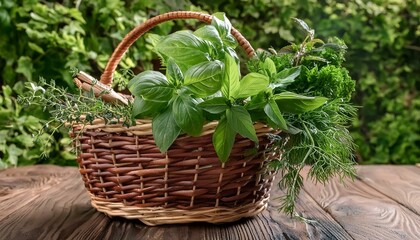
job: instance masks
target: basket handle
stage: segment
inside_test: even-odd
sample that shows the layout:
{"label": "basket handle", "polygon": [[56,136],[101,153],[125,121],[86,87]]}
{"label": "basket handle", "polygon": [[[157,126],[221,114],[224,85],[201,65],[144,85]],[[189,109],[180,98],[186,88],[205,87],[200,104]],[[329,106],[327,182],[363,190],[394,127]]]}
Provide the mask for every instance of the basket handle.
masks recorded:
{"label": "basket handle", "polygon": [[[126,35],[116,48],[108,61],[108,62],[100,79],[100,82],[106,85],[111,85],[113,78],[113,74],[115,70],[122,58],[125,53],[132,44],[145,33],[152,28],[161,23],[172,20],[183,19],[196,19],[206,23],[210,24],[213,16],[206,14],[197,12],[187,11],[175,11],[156,16],[147,20],[135,28]],[[232,27],[231,33],[235,37],[239,44],[245,51],[250,58],[255,54],[254,50],[250,44],[242,35],[239,31]]]}

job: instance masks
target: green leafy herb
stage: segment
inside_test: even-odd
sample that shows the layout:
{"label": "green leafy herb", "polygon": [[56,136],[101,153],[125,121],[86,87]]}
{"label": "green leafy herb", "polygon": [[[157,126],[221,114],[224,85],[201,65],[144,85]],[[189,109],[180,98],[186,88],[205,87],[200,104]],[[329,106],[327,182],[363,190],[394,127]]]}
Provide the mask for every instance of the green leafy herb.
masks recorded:
{"label": "green leafy herb", "polygon": [[217,60],[216,61],[206,62],[200,63],[189,68],[185,75],[184,83],[187,88],[194,94],[198,97],[206,97],[217,92],[220,88],[222,80],[223,67],[223,63]]}
{"label": "green leafy herb", "polygon": [[223,42],[219,33],[215,26],[211,25],[207,25],[203,27],[198,29],[194,32],[194,35],[204,40],[210,41],[210,42],[216,46],[223,46]]}
{"label": "green leafy herb", "polygon": [[290,92],[285,92],[278,94],[274,95],[273,98],[279,106],[281,110],[286,112],[299,114],[302,113],[314,110],[326,103],[328,99],[324,97],[310,97]]}
{"label": "green leafy herb", "polygon": [[256,95],[262,91],[266,90],[266,89],[269,84],[269,79],[267,76],[257,73],[250,73],[245,76],[244,76],[240,82],[239,93],[237,96],[239,98],[244,98]]}
{"label": "green leafy herb", "polygon": [[132,112],[133,116],[137,118],[144,117],[152,117],[159,113],[160,110],[165,108],[169,104],[165,102],[147,100],[143,99],[143,97],[139,96],[141,97],[135,97],[133,104],[133,107]]}
{"label": "green leafy herb", "polygon": [[216,128],[212,138],[213,144],[216,152],[219,158],[222,162],[226,162],[228,159],[231,151],[234,144],[236,133],[232,128],[227,121],[225,117],[222,117],[219,122]]}
{"label": "green leafy herb", "polygon": [[348,122],[356,116],[356,111],[354,107],[339,100],[334,100],[313,111],[310,111],[300,115],[294,115],[290,114],[286,115],[287,122],[298,128],[303,130],[299,133],[292,135],[285,146],[283,154],[284,160],[278,161],[274,161],[270,164],[276,169],[280,169],[283,173],[283,177],[280,181],[279,186],[287,192],[283,199],[282,210],[290,214],[294,212],[294,204],[301,188],[303,180],[299,173],[305,165],[310,165],[309,177],[324,184],[332,176],[337,175],[342,178],[347,177],[354,177],[355,173],[353,157],[354,144],[352,139],[345,127]]}
{"label": "green leafy herb", "polygon": [[204,102],[199,103],[198,106],[202,108],[204,110],[210,113],[214,114],[218,114],[224,112],[228,107],[227,103],[228,101],[226,98],[222,97],[216,97],[204,101]]}
{"label": "green leafy herb", "polygon": [[146,71],[136,76],[130,81],[128,85],[129,89],[134,96],[139,97],[143,97],[145,100],[161,102],[165,102],[171,99],[174,91],[174,87],[170,85],[165,76],[159,72],[151,71]]}
{"label": "green leafy herb", "polygon": [[[99,98],[95,97],[93,90],[86,92],[80,91],[79,93],[75,94],[68,93],[66,89],[56,86],[54,81],[47,82],[42,78],[38,86],[31,82],[28,87],[28,92],[24,95],[20,96],[19,101],[24,104],[29,105],[37,105],[42,106],[44,110],[49,109],[50,114],[54,117],[46,124],[48,125],[54,122],[59,124],[57,129],[67,123],[72,123],[89,124],[95,119],[102,119],[106,122],[111,124],[120,123],[126,126],[130,126],[134,124],[134,119],[132,115],[132,104],[126,105],[119,104],[115,105],[106,103]],[[100,94],[107,94],[104,92]]]}
{"label": "green leafy herb", "polygon": [[279,128],[285,130],[289,129],[288,128],[286,122],[283,117],[277,104],[272,98],[264,107],[264,111],[270,120],[275,124],[274,127],[275,128]]}
{"label": "green leafy herb", "polygon": [[227,54],[225,56],[225,69],[223,78],[222,82],[221,91],[223,96],[229,99],[237,97],[240,90],[240,81],[239,83],[240,78],[239,65],[235,62],[234,58]]}
{"label": "green leafy herb", "polygon": [[[54,136],[58,135],[65,124],[91,124],[94,119],[102,119],[109,124],[121,124],[125,126],[130,126],[134,124],[134,118],[132,114],[132,105],[116,105],[105,103],[100,98],[96,98],[92,91],[85,93],[81,91],[74,94],[69,93],[68,90],[57,86],[53,80],[48,82],[44,79],[40,79],[39,84],[29,83],[27,87],[28,91],[19,97],[18,102],[24,106],[39,106],[46,110],[48,109],[51,116],[48,121],[35,118],[34,117],[28,118],[23,117],[18,119],[17,125],[24,131],[32,132],[33,136],[28,136],[22,135],[16,138],[13,144],[5,151],[10,157],[9,161],[15,161],[17,157],[22,158],[21,153],[26,155],[27,160],[33,161],[40,160],[39,156],[46,159],[50,154],[55,153],[53,149],[57,148],[61,144],[65,144],[71,147],[71,142],[70,138],[63,138],[61,143],[56,141]],[[74,156],[70,153],[70,149],[63,149],[63,152],[59,154],[61,161],[68,159],[74,159]],[[22,150],[22,143],[30,147],[40,145],[39,151],[31,151]],[[0,139],[9,139],[2,137],[7,137],[0,130]],[[2,120],[7,118],[0,117]],[[0,110],[0,116],[2,111]]]}
{"label": "green leafy herb", "polygon": [[225,13],[215,13],[213,16],[211,25],[216,28],[223,42],[226,46],[231,47],[233,48],[237,46],[237,44],[236,40],[231,33],[232,27],[232,26],[229,20],[226,16]]}
{"label": "green leafy herb", "polygon": [[190,96],[185,94],[182,94],[177,96],[173,102],[172,108],[174,118],[177,125],[185,132],[190,135],[196,136],[200,135],[203,127],[204,119],[201,109],[197,107],[196,100]]}
{"label": "green leafy herb", "polygon": [[341,98],[347,101],[349,101],[355,89],[355,81],[351,79],[347,70],[343,67],[339,67],[332,65],[326,65],[320,69],[314,68],[310,70],[305,71],[305,75],[300,78],[288,87],[288,89],[296,91],[305,92],[309,93],[313,95],[323,96],[332,99]]}
{"label": "green leafy herb", "polygon": [[[282,113],[288,128],[289,137],[283,148],[282,160],[272,161],[270,165],[284,173],[278,185],[288,193],[283,198],[281,209],[287,213],[294,214],[294,204],[302,186],[303,182],[300,172],[306,164],[310,166],[309,176],[314,180],[324,183],[331,177],[335,175],[342,177],[354,177],[355,173],[353,156],[354,146],[353,140],[346,128],[347,124],[356,116],[356,109],[348,102],[354,90],[354,81],[350,78],[346,69],[341,65],[343,49],[314,38],[314,30],[308,27],[306,23],[298,19],[293,19],[306,36],[302,43],[294,43],[273,54],[265,53],[258,55],[260,62],[270,59],[275,63],[277,72],[276,79],[270,78],[270,86],[273,90],[272,98]],[[265,104],[264,111],[274,125],[279,112],[275,112],[272,104]],[[264,72],[267,66],[260,64],[255,60],[248,65],[256,72]],[[260,103],[265,101],[261,97],[250,100],[253,108],[258,108]],[[334,64],[329,64],[328,59],[334,60]]]}
{"label": "green leafy herb", "polygon": [[209,42],[201,39],[196,36],[189,31],[182,31],[171,34],[158,43],[155,48],[157,52],[166,58],[172,58],[176,62],[183,72],[184,72],[189,68],[187,67],[204,62],[208,61],[211,59],[209,55]]}
{"label": "green leafy herb", "polygon": [[152,124],[152,130],[156,145],[157,145],[162,152],[166,152],[179,135],[181,132],[181,128],[177,124],[173,113],[170,107],[163,112],[159,114],[153,119]]}
{"label": "green leafy herb", "polygon": [[166,76],[168,80],[171,84],[176,86],[182,83],[183,83],[184,77],[182,71],[172,58],[169,58],[167,62],[167,74]]}
{"label": "green leafy herb", "polygon": [[243,106],[231,106],[233,107],[227,109],[226,112],[226,116],[228,124],[231,126],[234,131],[238,133],[244,137],[248,138],[257,143],[258,139],[256,135],[255,129],[254,129],[250,114],[248,112]]}
{"label": "green leafy herb", "polygon": [[[296,78],[300,75],[301,71],[301,66],[295,66],[297,67],[287,68],[281,71],[276,75],[276,79],[275,80],[271,85],[272,88],[273,86],[273,89],[278,87],[283,88],[289,85],[294,82]],[[266,58],[269,59],[271,58]]]}

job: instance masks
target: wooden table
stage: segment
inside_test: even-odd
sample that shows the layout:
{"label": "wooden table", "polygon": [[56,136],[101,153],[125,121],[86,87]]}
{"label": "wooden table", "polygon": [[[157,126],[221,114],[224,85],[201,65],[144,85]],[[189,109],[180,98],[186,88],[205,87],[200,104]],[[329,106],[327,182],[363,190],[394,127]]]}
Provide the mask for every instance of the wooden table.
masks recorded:
{"label": "wooden table", "polygon": [[279,203],[275,198],[284,194],[275,186],[272,192],[272,199],[268,209],[255,218],[242,220],[236,223],[217,225],[203,223],[149,227],[136,220],[128,220],[120,218],[110,218],[90,207],[89,198],[76,168],[46,165],[30,166],[0,171],[0,239],[162,239],[176,240],[181,239],[221,239],[225,240],[250,239],[401,239],[420,239],[420,168],[413,166],[358,166],[358,175],[354,182],[346,180],[346,188],[335,179],[325,186],[306,181],[297,204],[297,212],[309,220],[305,221],[290,218],[276,211]]}

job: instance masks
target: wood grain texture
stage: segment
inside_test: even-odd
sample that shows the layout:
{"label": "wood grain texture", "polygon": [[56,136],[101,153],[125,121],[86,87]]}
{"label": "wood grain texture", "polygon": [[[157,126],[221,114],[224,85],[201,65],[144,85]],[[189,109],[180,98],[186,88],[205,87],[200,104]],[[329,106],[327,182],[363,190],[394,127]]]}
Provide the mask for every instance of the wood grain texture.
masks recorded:
{"label": "wood grain texture", "polygon": [[[305,181],[304,188],[315,200],[327,212],[355,239],[420,239],[420,216],[393,200],[398,198],[393,194],[399,194],[400,190],[389,191],[390,198],[378,191],[374,188],[357,179],[354,182],[350,180],[345,181],[345,186],[339,183],[338,179],[334,179],[329,183],[324,186],[319,184],[315,184],[310,181]],[[412,191],[409,185],[404,181],[383,187],[396,189],[400,188],[408,192]],[[385,174],[381,177],[382,167],[376,166],[378,174],[377,178],[390,178]],[[363,165],[357,169],[364,172]],[[369,170],[365,173],[365,178],[369,176]],[[397,171],[396,167],[390,167]],[[420,177],[418,174],[417,179]]]}
{"label": "wood grain texture", "polygon": [[177,225],[167,225],[155,227],[148,227],[139,221],[120,218],[110,218],[103,214],[98,212],[91,207],[89,197],[76,168],[51,166],[39,166],[23,167],[0,171],[0,239],[133,239],[168,239],[172,240],[183,239],[221,239],[225,240],[250,239],[274,239],[353,239],[350,235],[326,212],[316,203],[309,194],[303,191],[297,204],[297,210],[299,214],[314,221],[303,222],[289,217],[276,211],[280,203],[274,197],[279,197],[283,194],[275,185],[272,192],[273,198],[268,209],[257,217],[249,219],[244,219],[235,223],[217,225],[201,223]]}
{"label": "wood grain texture", "polygon": [[413,166],[381,166],[380,168],[373,166],[364,166],[358,169],[358,179],[392,199],[403,205],[420,216],[420,168]]}

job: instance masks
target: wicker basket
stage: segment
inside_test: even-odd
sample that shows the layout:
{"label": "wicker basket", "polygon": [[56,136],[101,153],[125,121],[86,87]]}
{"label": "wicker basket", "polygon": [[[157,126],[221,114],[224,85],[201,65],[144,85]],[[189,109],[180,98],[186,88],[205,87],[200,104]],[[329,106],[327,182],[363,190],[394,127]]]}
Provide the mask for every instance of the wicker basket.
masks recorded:
{"label": "wicker basket", "polygon": [[[266,166],[267,162],[275,156],[272,151],[268,133],[273,133],[272,129],[260,123],[254,124],[259,140],[259,145],[256,152],[253,141],[237,136],[229,162],[222,164],[215,153],[212,143],[212,135],[218,122],[211,122],[204,126],[203,132],[200,137],[180,136],[166,153],[161,153],[153,141],[151,120],[138,120],[136,125],[128,128],[117,124],[108,125],[100,120],[95,120],[93,124],[85,126],[73,125],[73,135],[76,139],[80,152],[77,159],[82,177],[91,195],[92,204],[97,210],[112,216],[119,216],[131,219],[138,219],[148,225],[197,222],[221,223],[235,221],[241,218],[254,216],[266,208],[274,175]],[[143,34],[156,25],[165,21],[176,19],[197,19],[207,23],[211,23],[211,16],[200,13],[180,11],[164,14],[148,20],[130,32],[122,41],[114,51],[99,82],[95,83],[95,79],[84,73],[79,74],[75,80],[77,86],[89,91],[93,85],[95,92],[106,90],[110,93],[102,97],[106,100],[111,101],[117,100],[126,103],[130,98],[114,92],[109,86],[112,81],[112,75],[126,50]],[[254,51],[246,39],[236,30],[232,28],[232,33],[249,56],[253,55]]]}

